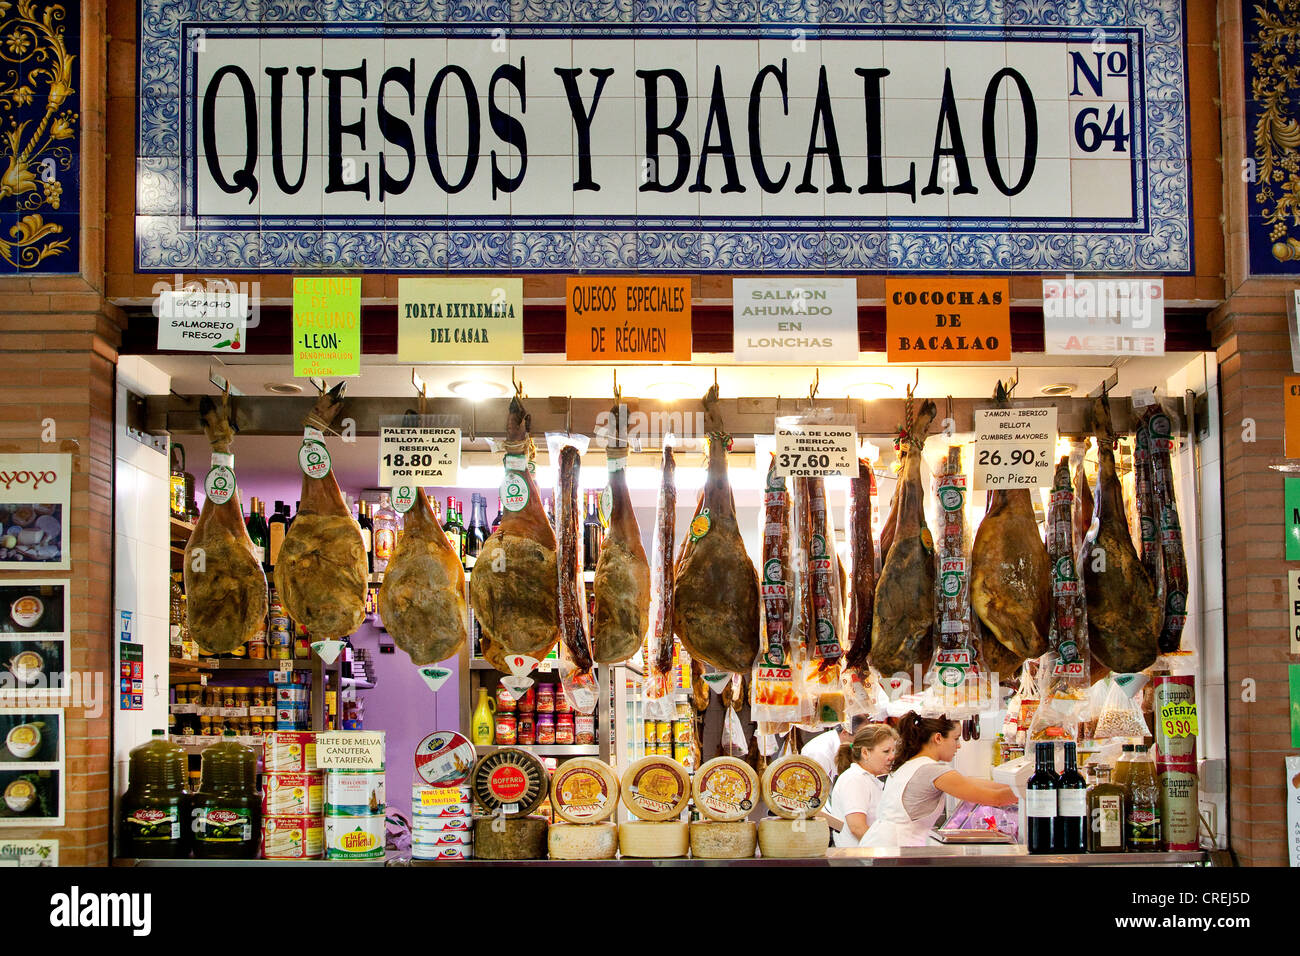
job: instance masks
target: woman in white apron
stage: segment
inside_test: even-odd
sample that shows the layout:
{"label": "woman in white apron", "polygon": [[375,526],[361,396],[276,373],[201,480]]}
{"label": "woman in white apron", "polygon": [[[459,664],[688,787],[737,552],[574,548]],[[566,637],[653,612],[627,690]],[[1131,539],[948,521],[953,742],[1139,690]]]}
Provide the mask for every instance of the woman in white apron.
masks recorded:
{"label": "woman in white apron", "polygon": [[863,726],[849,742],[840,747],[835,759],[838,772],[829,803],[824,812],[834,830],[834,844],[838,847],[856,847],[877,816],[884,786],[879,776],[889,771],[895,760],[899,738],[897,732],[886,724],[876,723]]}
{"label": "woman in white apron", "polygon": [[952,769],[950,763],[960,746],[960,723],[943,717],[923,718],[911,711],[901,718],[898,728],[901,744],[896,768],[886,783],[877,818],[859,844],[866,847],[925,846],[929,832],[945,810],[945,794],[969,801],[996,806],[1015,804],[1018,799],[1011,787],[966,776]]}

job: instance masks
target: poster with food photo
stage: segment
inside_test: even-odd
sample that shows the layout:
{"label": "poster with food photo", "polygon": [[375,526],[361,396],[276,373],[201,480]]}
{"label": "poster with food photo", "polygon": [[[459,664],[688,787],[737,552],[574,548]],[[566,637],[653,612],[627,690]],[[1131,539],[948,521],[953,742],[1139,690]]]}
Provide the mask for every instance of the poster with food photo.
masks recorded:
{"label": "poster with food photo", "polygon": [[0,770],[22,769],[26,771],[63,769],[64,737],[63,713],[61,709],[30,709],[26,710],[0,710]]}
{"label": "poster with food photo", "polygon": [[70,568],[66,522],[69,511],[72,457],[65,454],[29,454],[25,455],[0,455],[0,570],[66,570]]}
{"label": "poster with food photo", "polygon": [[0,583],[0,706],[14,691],[27,695],[42,691],[61,692],[65,687],[69,610],[67,581],[37,579],[23,582],[7,581]]}
{"label": "poster with food photo", "polygon": [[35,770],[28,768],[11,768],[9,764],[0,765],[0,827],[62,826],[64,822],[63,770]]}

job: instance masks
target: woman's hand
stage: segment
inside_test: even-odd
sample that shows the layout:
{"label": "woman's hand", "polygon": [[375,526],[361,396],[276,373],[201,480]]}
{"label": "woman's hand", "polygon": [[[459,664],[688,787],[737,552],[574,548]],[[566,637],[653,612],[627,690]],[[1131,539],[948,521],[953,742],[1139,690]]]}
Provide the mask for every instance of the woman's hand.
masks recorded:
{"label": "woman's hand", "polygon": [[1018,796],[1011,787],[990,781],[965,776],[956,771],[950,771],[938,777],[935,781],[936,788],[945,793],[969,802],[994,806],[1010,806],[1018,803]]}

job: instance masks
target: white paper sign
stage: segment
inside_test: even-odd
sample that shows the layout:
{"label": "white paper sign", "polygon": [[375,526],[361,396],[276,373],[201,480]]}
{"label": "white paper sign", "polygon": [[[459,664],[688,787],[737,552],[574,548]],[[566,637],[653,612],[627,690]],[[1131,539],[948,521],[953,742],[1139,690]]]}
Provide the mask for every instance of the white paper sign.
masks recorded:
{"label": "white paper sign", "polygon": [[449,680],[453,673],[451,669],[438,666],[426,666],[419,669],[420,675],[432,692],[437,692]]}
{"label": "white paper sign", "polygon": [[1288,571],[1288,605],[1290,629],[1290,654],[1295,655],[1300,655],[1300,571]]}
{"label": "white paper sign", "polygon": [[1046,354],[1075,355],[1163,355],[1165,350],[1164,292],[1162,279],[1084,279],[1068,276],[1063,279],[1043,279],[1043,294],[1045,349]]}
{"label": "white paper sign", "polygon": [[460,429],[429,427],[380,427],[379,485],[453,485],[457,482],[460,459]]}
{"label": "white paper sign", "polygon": [[858,476],[857,431],[853,426],[835,425],[801,425],[788,428],[777,428],[775,433],[776,477],[805,477]]}
{"label": "white paper sign", "polygon": [[733,286],[734,357],[737,362],[814,365],[830,362],[857,361],[859,354],[856,278],[807,278],[784,278],[734,279]]}
{"label": "white paper sign", "polygon": [[157,312],[159,320],[157,346],[159,350],[172,350],[237,353],[245,348],[247,318],[249,311],[249,297],[247,293],[224,291],[185,290],[160,292],[157,303]]}
{"label": "white paper sign", "polygon": [[59,840],[0,840],[0,865],[15,860],[18,867],[57,867],[59,863]]}
{"label": "white paper sign", "polygon": [[518,678],[526,677],[538,664],[538,660],[526,655],[512,655],[506,658],[506,664],[512,675]]}
{"label": "white paper sign", "polygon": [[1287,756],[1285,760],[1287,788],[1288,854],[1290,867],[1300,867],[1300,756]]}
{"label": "white paper sign", "polygon": [[320,770],[336,769],[380,771],[384,769],[385,733],[380,731],[326,731],[317,733],[317,764]]}
{"label": "white paper sign", "polygon": [[975,463],[974,490],[994,490],[1051,486],[1054,475],[1057,434],[1057,409],[1053,406],[1037,408],[984,409],[975,411]]}

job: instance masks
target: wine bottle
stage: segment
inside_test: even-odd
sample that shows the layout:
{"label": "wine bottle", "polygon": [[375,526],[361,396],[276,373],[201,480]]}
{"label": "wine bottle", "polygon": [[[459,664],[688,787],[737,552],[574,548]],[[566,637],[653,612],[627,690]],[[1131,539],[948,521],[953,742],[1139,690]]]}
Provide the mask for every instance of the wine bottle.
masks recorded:
{"label": "wine bottle", "polygon": [[480,552],[490,533],[486,516],[486,497],[477,493],[472,495],[471,504],[471,519],[466,535],[466,552],[465,565],[467,569],[472,569]]}
{"label": "wine bottle", "polygon": [[491,532],[495,533],[503,518],[503,506],[502,499],[498,496],[498,510],[491,524]]}
{"label": "wine bottle", "polygon": [[596,566],[603,538],[603,532],[596,511],[596,493],[588,491],[585,496],[586,504],[586,515],[583,526],[584,561],[583,565],[584,571],[594,571]]}
{"label": "wine bottle", "polygon": [[398,514],[391,506],[388,492],[381,492],[379,506],[373,520],[373,569],[375,573],[385,572],[394,552],[397,540]]}
{"label": "wine bottle", "polygon": [[373,550],[373,523],[370,517],[368,504],[363,501],[358,503],[358,521],[366,551],[368,568],[372,574],[374,570],[373,563],[374,559]]}
{"label": "wine bottle", "polygon": [[1059,778],[1054,769],[1054,744],[1050,742],[1038,742],[1035,751],[1035,772],[1028,780],[1026,798],[1026,818],[1028,851],[1032,854],[1045,854],[1055,851],[1055,837]]}
{"label": "wine bottle", "polygon": [[447,501],[447,508],[443,525],[443,529],[455,553],[463,562],[464,547],[462,533],[456,518],[456,502],[454,497],[448,496]]}
{"label": "wine bottle", "polygon": [[468,526],[463,513],[463,509],[464,503],[463,499],[456,499],[456,518],[458,527],[460,531],[461,545],[461,553],[460,555],[462,566],[468,569],[467,558],[468,536]]}
{"label": "wine bottle", "polygon": [[1057,824],[1059,851],[1066,853],[1085,853],[1088,817],[1087,782],[1077,770],[1077,750],[1075,741],[1066,741],[1065,746],[1065,767],[1059,778]]}
{"label": "wine bottle", "polygon": [[287,506],[282,500],[276,500],[275,505],[275,511],[268,523],[268,558],[267,562],[268,570],[273,570],[288,527]]}
{"label": "wine bottle", "polygon": [[264,571],[269,570],[267,562],[268,556],[269,530],[264,519],[261,514],[259,498],[252,498],[250,502],[250,514],[246,525],[249,536],[252,541],[254,549],[254,555]]}

